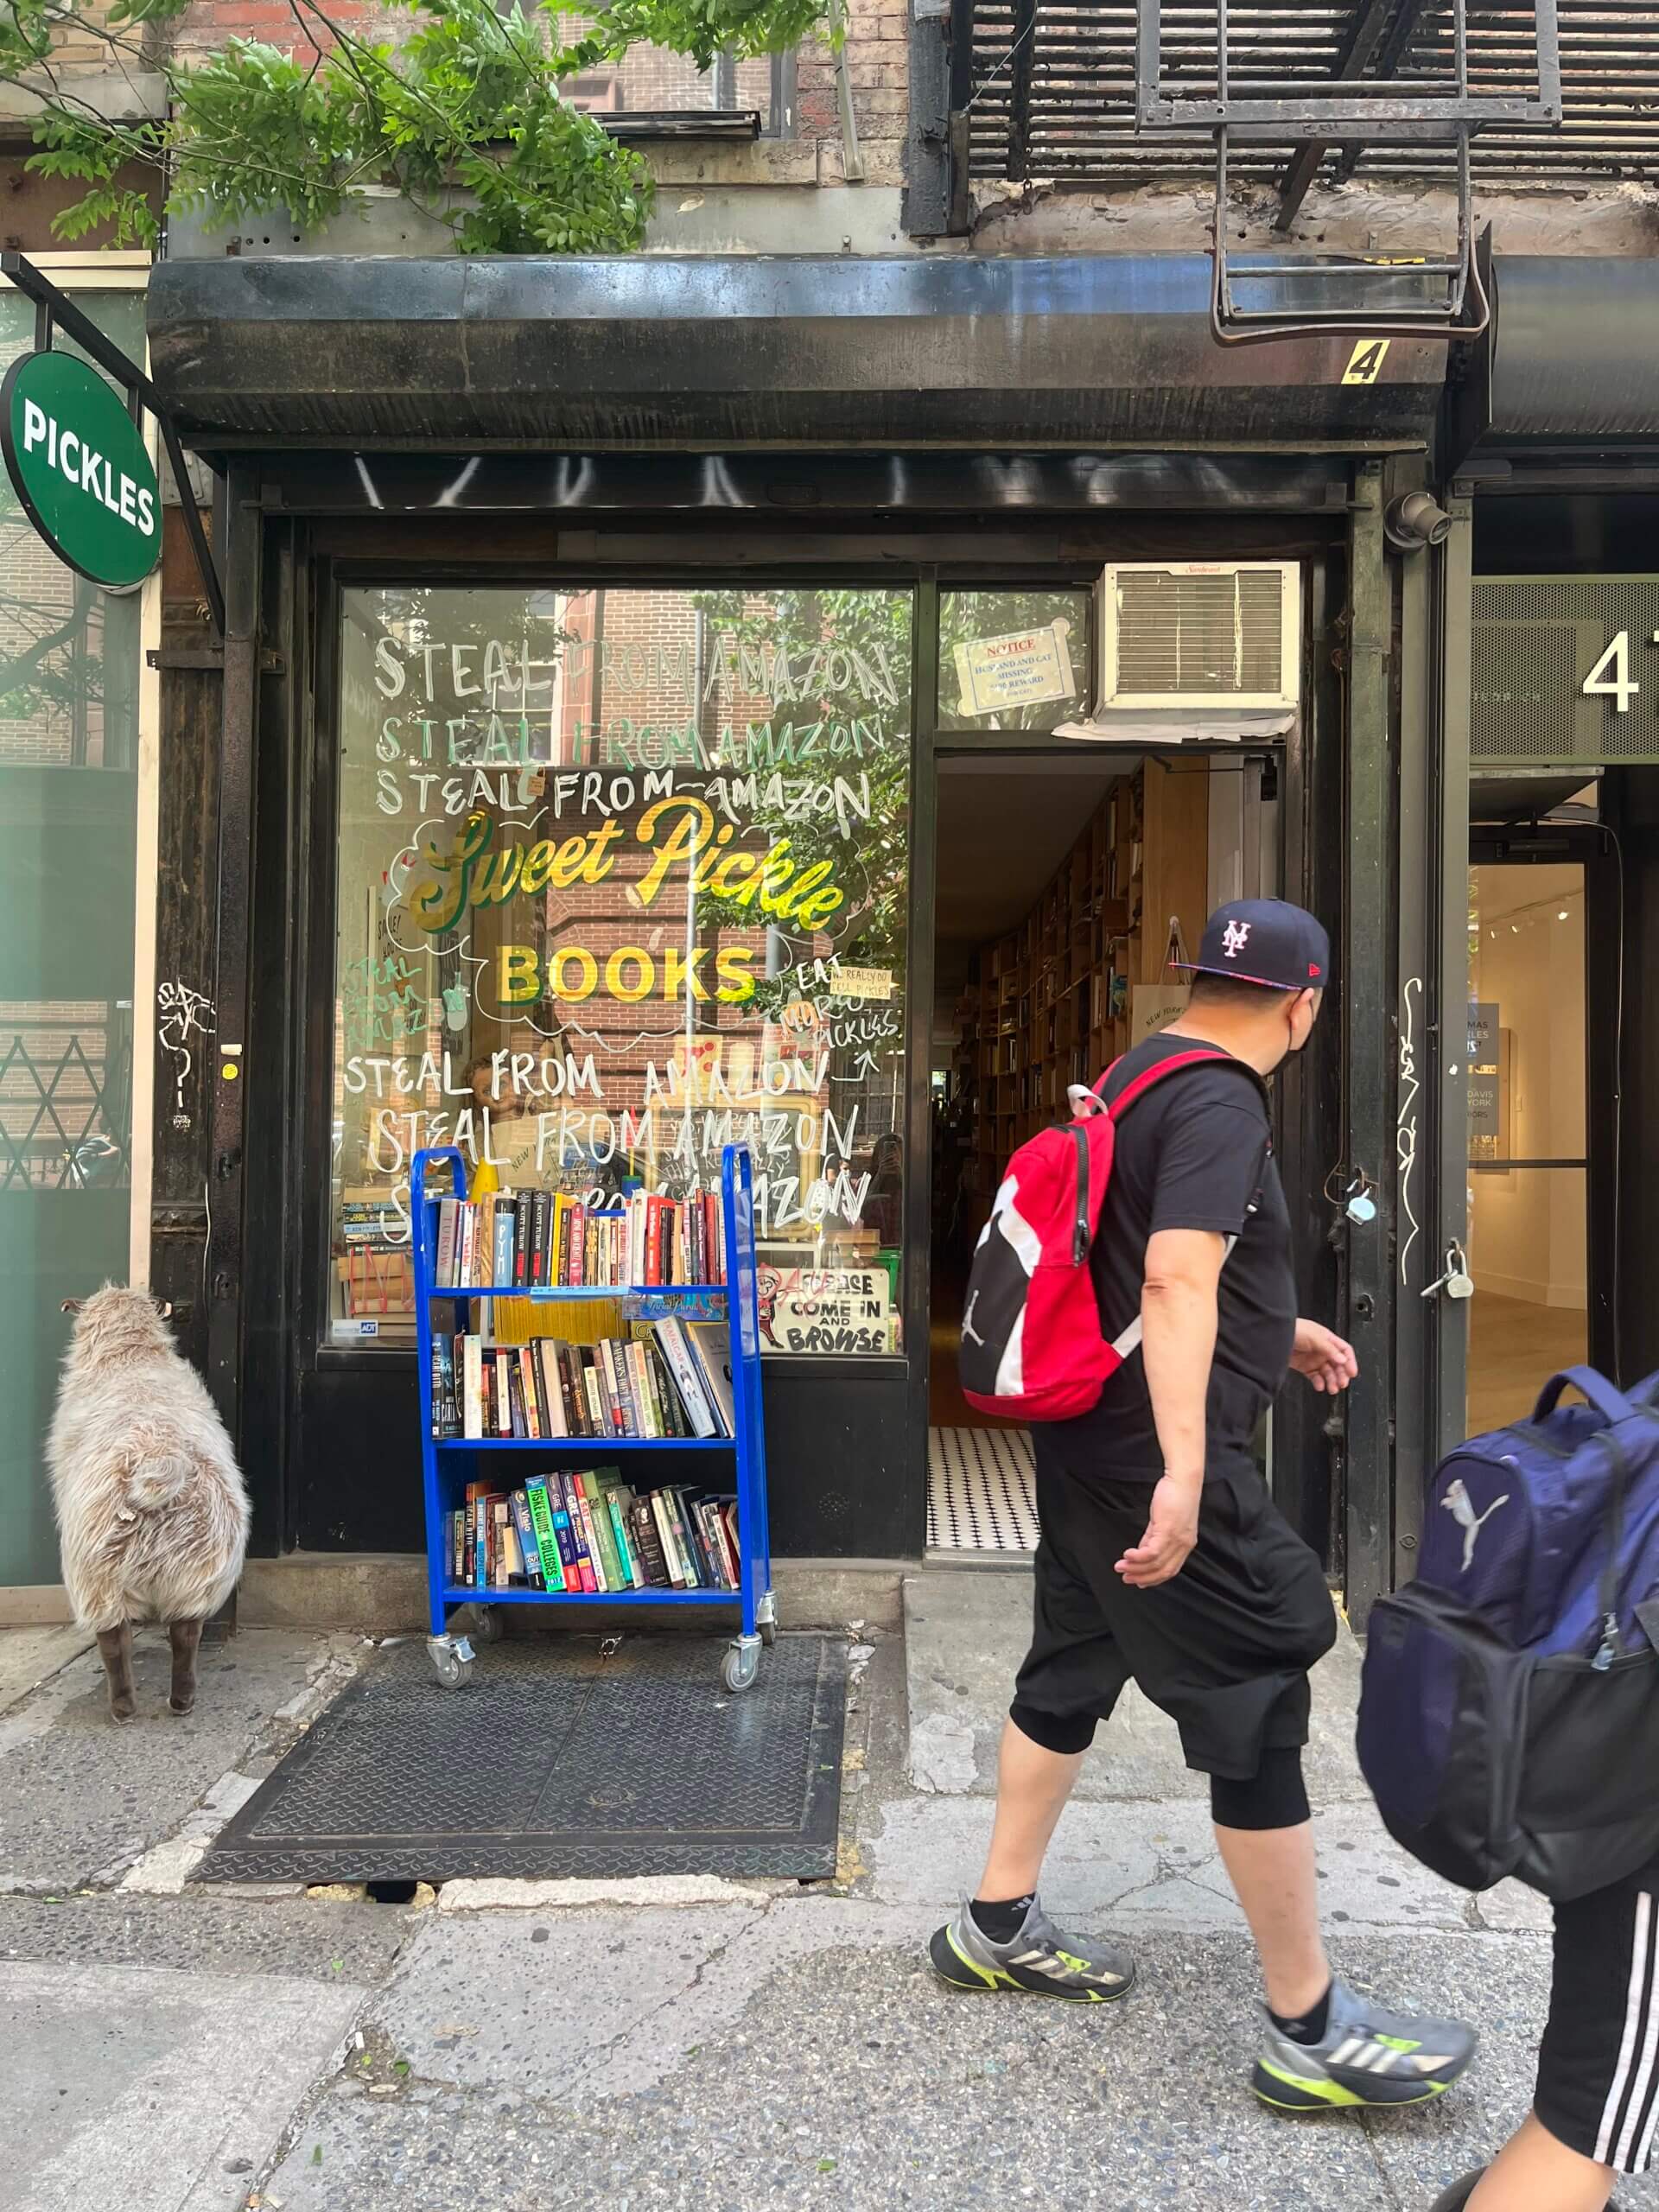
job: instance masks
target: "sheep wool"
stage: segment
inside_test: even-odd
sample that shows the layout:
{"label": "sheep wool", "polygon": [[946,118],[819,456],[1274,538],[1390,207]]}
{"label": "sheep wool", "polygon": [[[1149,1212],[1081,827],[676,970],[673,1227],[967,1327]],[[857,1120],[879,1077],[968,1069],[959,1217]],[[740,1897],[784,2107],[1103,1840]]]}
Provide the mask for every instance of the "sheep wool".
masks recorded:
{"label": "sheep wool", "polygon": [[201,1378],[175,1349],[165,1319],[143,1291],[107,1284],[81,1307],[67,1353],[47,1453],[66,1586],[79,1624],[99,1634],[133,1622],[201,1622],[218,1612],[241,1575],[251,1510],[229,1439]]}

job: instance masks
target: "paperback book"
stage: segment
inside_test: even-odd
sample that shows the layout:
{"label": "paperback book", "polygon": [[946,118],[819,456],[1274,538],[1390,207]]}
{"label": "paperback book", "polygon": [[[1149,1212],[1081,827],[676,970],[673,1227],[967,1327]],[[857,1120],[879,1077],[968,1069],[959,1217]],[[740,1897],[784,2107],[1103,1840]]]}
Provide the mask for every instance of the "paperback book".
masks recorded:
{"label": "paperback book", "polygon": [[482,1482],[467,1484],[463,1503],[448,1515],[447,1561],[453,1587],[481,1591],[514,1589],[598,1595],[653,1589],[737,1591],[741,1585],[736,1500],[686,1484],[636,1491],[616,1466],[596,1466],[533,1474],[518,1489],[504,1491]]}
{"label": "paperback book", "polygon": [[567,1193],[527,1189],[491,1192],[475,1200],[439,1198],[433,1281],[436,1290],[624,1289],[722,1285],[727,1281],[721,1205],[713,1192],[678,1199],[642,1192],[630,1193],[619,1209],[591,1211]]}

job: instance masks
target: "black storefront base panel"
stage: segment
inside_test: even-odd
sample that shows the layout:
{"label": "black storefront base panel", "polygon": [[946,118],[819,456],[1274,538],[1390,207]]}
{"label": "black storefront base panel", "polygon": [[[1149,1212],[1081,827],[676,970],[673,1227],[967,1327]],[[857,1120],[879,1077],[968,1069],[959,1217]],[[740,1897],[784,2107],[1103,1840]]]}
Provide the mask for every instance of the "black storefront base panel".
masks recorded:
{"label": "black storefront base panel", "polygon": [[[923,1549],[909,1431],[912,1400],[904,1359],[811,1362],[768,1358],[763,1377],[772,1543],[775,1555],[834,1558],[911,1556]],[[296,1481],[288,1541],[308,1551],[420,1553],[424,1546],[417,1404],[412,1362],[378,1355],[325,1355],[297,1373],[298,1439],[290,1462]]]}

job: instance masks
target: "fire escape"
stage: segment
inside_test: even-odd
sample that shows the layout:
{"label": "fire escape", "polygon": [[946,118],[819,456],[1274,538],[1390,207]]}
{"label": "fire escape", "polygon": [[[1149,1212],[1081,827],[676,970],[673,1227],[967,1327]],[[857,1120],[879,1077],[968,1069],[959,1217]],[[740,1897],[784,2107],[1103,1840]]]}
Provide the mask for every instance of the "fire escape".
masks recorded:
{"label": "fire escape", "polygon": [[[1538,0],[1535,7],[1471,7],[1466,0],[1305,0],[1305,5],[1229,5],[1229,0],[916,0],[938,10],[937,59],[922,36],[912,53],[912,231],[965,235],[994,181],[1057,192],[1106,192],[1205,175],[1213,181],[1213,321],[1224,343],[1305,331],[1471,336],[1484,326],[1486,305],[1477,251],[1475,200],[1481,186],[1608,181],[1659,175],[1659,10],[1619,0]],[[1394,256],[1307,251],[1297,226],[1310,192],[1355,181],[1444,185],[1455,209],[1455,232]],[[1257,227],[1272,252],[1241,247],[1238,232]]]}

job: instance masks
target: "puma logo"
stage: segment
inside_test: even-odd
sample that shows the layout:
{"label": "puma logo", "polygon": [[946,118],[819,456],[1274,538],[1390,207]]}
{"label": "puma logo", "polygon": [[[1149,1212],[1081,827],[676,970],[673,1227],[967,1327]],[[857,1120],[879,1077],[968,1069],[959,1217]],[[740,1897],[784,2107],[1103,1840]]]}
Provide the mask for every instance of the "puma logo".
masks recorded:
{"label": "puma logo", "polygon": [[981,1293],[976,1289],[971,1297],[962,1322],[961,1333],[963,1341],[970,1341],[983,1349],[984,1340],[973,1326],[973,1313]]}
{"label": "puma logo", "polygon": [[1451,1512],[1464,1533],[1462,1572],[1467,1573],[1473,1563],[1478,1539],[1485,1523],[1499,1509],[1509,1502],[1509,1493],[1501,1494],[1482,1515],[1477,1515],[1472,1500],[1460,1478],[1453,1479],[1441,1502],[1443,1509]]}

